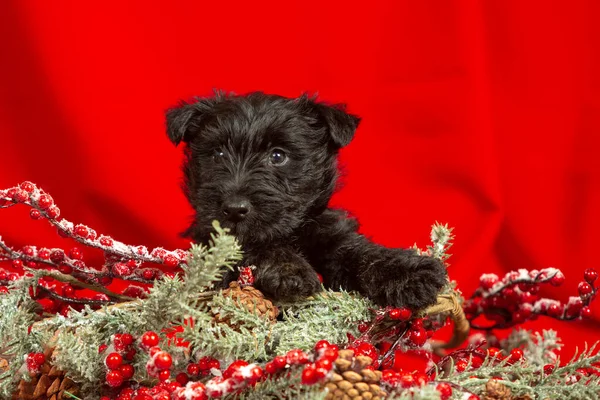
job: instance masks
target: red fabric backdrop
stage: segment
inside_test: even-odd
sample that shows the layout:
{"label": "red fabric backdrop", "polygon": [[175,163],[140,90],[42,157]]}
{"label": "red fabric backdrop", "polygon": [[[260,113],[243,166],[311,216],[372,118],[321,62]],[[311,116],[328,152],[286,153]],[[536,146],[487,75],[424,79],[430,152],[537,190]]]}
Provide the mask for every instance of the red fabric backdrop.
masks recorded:
{"label": "red fabric backdrop", "polygon": [[[564,270],[568,280],[562,288],[543,292],[565,300],[573,294],[585,268],[599,266],[597,258],[600,235],[600,163],[596,154],[600,124],[600,24],[600,4],[596,0],[567,2],[384,1],[356,4],[346,1],[113,2],[2,1],[0,14],[0,187],[8,187],[24,180],[33,180],[54,196],[65,217],[131,243],[184,248],[188,243],[176,235],[186,227],[191,211],[179,189],[182,152],[170,144],[164,133],[164,110],[181,98],[209,93],[213,87],[242,92],[258,90],[294,96],[304,91],[318,92],[324,100],[347,103],[351,111],[364,117],[353,143],[341,154],[346,173],[345,186],[333,201],[358,215],[364,232],[380,243],[392,246],[428,245],[429,227],[436,219],[455,227],[456,238],[450,273],[467,295],[473,291],[481,273],[553,266]],[[26,210],[14,208],[0,212],[0,234],[14,246],[28,243],[69,246],[44,224],[28,220]],[[533,326],[559,329],[571,352],[577,344],[598,339],[599,306],[590,322],[563,324],[542,318]]]}

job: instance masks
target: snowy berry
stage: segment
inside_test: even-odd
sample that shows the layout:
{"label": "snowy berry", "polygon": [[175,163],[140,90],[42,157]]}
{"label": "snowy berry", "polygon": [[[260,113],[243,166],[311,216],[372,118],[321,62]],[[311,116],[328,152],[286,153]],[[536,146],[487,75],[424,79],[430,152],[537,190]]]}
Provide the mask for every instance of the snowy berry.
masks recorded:
{"label": "snowy berry", "polygon": [[31,182],[27,181],[23,182],[19,185],[20,188],[29,193],[33,193],[35,189],[35,185]]}
{"label": "snowy berry", "polygon": [[565,277],[563,273],[559,271],[551,278],[550,283],[553,286],[559,286],[563,284],[565,280]]}
{"label": "snowy berry", "polygon": [[46,194],[42,194],[38,199],[38,204],[41,209],[46,210],[51,206],[53,205],[53,201],[52,197]]}
{"label": "snowy berry", "polygon": [[163,260],[163,262],[165,266],[173,268],[178,266],[179,264],[179,260],[175,257],[172,255],[166,255]]}
{"label": "snowy berry", "polygon": [[103,236],[101,236],[100,239],[100,243],[102,246],[111,247],[113,244],[113,239],[109,237]]}
{"label": "snowy berry", "polygon": [[74,233],[78,236],[82,237],[83,238],[87,238],[89,234],[89,228],[83,225],[76,225],[74,229]]}
{"label": "snowy berry", "polygon": [[495,274],[483,274],[480,278],[480,285],[483,289],[488,290],[490,290],[494,285],[500,281],[499,277]]}
{"label": "snowy berry", "polygon": [[56,219],[60,214],[60,210],[59,208],[55,206],[52,206],[46,210],[48,217],[52,219]]}
{"label": "snowy berry", "polygon": [[24,202],[28,200],[29,198],[29,193],[26,191],[21,189],[17,189],[14,193],[12,197],[15,202]]}

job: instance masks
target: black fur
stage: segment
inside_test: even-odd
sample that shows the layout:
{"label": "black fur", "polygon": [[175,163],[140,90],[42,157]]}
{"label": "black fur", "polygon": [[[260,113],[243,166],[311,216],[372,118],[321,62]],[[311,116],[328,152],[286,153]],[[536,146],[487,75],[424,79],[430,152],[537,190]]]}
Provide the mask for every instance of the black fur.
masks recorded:
{"label": "black fur", "polygon": [[[412,250],[386,248],[371,242],[357,232],[358,224],[342,211],[328,208],[328,202],[336,187],[338,150],[350,142],[359,123],[359,118],[345,112],[344,107],[324,105],[307,96],[293,99],[256,92],[243,96],[218,94],[209,98],[198,98],[189,104],[185,102],[167,112],[167,131],[172,143],[187,142],[184,171],[187,196],[196,212],[195,220],[185,234],[198,242],[207,243],[212,231],[211,221],[217,219],[237,237],[244,251],[243,265],[257,265],[255,286],[274,299],[291,299],[312,294],[320,290],[317,272],[323,276],[325,287],[357,290],[382,305],[405,306],[418,309],[434,303],[439,290],[446,282],[446,268],[436,259],[416,255]],[[235,273],[227,276],[226,282],[236,278]]]}

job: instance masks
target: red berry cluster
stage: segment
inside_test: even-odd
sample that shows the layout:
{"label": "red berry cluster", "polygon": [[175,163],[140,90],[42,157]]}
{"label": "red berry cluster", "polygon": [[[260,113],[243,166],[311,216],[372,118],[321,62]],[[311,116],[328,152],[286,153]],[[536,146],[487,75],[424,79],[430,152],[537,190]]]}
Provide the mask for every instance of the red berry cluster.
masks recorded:
{"label": "red berry cluster", "polygon": [[45,355],[42,353],[29,353],[26,357],[26,364],[27,368],[30,373],[38,373],[45,362],[46,360]]}
{"label": "red berry cluster", "polygon": [[220,363],[217,359],[210,357],[202,357],[195,363],[189,363],[186,369],[189,376],[186,376],[188,379],[191,378],[203,376],[208,376],[213,369],[220,370]]}
{"label": "red berry cluster", "polygon": [[337,358],[339,349],[337,345],[331,345],[327,340],[322,340],[317,342],[314,349],[315,351],[315,361],[305,366],[302,372],[301,380],[303,384],[311,385],[323,380],[333,368],[333,364]]}
{"label": "red berry cluster", "polygon": [[[591,268],[584,273],[585,281],[579,284],[579,296],[572,296],[565,305],[556,300],[539,297],[540,286],[547,283],[553,286],[561,286],[566,279],[560,270],[552,268],[528,271],[523,269],[516,271],[509,272],[501,280],[496,274],[483,274],[480,279],[480,287],[471,298],[465,302],[464,309],[466,316],[471,322],[472,327],[480,329],[507,328],[536,318],[540,315],[544,315],[561,320],[571,320],[583,317],[587,317],[591,314],[589,304],[596,294],[596,288],[592,285],[597,278],[597,272]],[[472,322],[483,315],[488,321],[492,321],[493,325],[482,325]]]}
{"label": "red berry cluster", "polygon": [[122,386],[125,381],[131,380],[135,372],[134,366],[127,362],[132,362],[136,354],[136,350],[134,344],[134,339],[132,335],[128,333],[113,334],[111,346],[104,344],[99,347],[99,352],[104,353],[110,348],[112,351],[106,355],[104,362],[107,369],[105,380],[108,386],[115,388]]}
{"label": "red berry cluster", "polygon": [[[0,208],[6,208],[18,204],[23,204],[31,207],[30,216],[34,219],[46,219],[56,228],[60,236],[73,239],[85,246],[102,250],[105,260],[99,267],[88,266],[83,259],[83,251],[77,247],[66,252],[61,249],[39,248],[27,245],[20,250],[13,249],[0,240],[0,261],[8,261],[21,275],[24,267],[43,270],[51,268],[82,282],[82,286],[73,282],[69,285],[54,282],[49,278],[39,285],[40,290],[35,292],[35,299],[39,301],[46,313],[61,313],[65,316],[71,307],[79,311],[86,304],[96,308],[109,303],[145,297],[146,293],[142,286],[130,285],[119,293],[114,293],[106,288],[112,283],[113,278],[150,284],[155,280],[165,276],[174,277],[174,272],[164,272],[158,268],[146,267],[145,263],[158,264],[168,268],[176,268],[187,261],[188,252],[181,250],[169,251],[162,248],[156,248],[150,251],[144,246],[132,246],[115,240],[109,236],[100,234],[85,224],[75,224],[63,219],[57,220],[60,212],[51,196],[30,182],[24,182],[18,186],[0,191]],[[74,296],[74,290],[85,286],[90,289],[90,285],[98,288],[97,293],[90,296]],[[5,280],[0,275],[0,293],[6,293],[7,280],[16,280],[19,275],[7,273]]]}

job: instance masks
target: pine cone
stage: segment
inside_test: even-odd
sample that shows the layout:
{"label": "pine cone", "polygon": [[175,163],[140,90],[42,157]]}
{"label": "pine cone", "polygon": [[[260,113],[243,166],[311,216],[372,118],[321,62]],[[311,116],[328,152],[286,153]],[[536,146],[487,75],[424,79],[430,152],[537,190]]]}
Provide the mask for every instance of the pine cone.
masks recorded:
{"label": "pine cone", "polygon": [[[244,308],[249,311],[257,314],[275,324],[279,311],[270,300],[266,299],[260,291],[251,286],[240,287],[238,283],[234,281],[229,284],[229,288],[223,291],[223,296],[231,298],[240,308]],[[225,323],[235,328],[238,324],[232,324],[228,316],[223,317],[214,309],[215,319],[216,323]]]}
{"label": "pine cone", "polygon": [[482,400],[512,400],[512,394],[510,389],[497,380],[491,378],[486,384],[485,388],[485,392],[482,397]]}
{"label": "pine cone", "polygon": [[29,382],[21,379],[16,392],[13,396],[13,400],[54,400],[71,399],[74,397],[67,395],[70,394],[76,396],[80,394],[79,387],[72,380],[65,376],[64,372],[60,371],[50,363],[54,349],[50,348],[45,351],[46,360],[39,373],[30,375],[31,379]]}
{"label": "pine cone", "polygon": [[334,372],[329,380],[325,385],[327,391],[326,400],[342,399],[363,400],[381,400],[386,394],[379,385],[381,378],[381,372],[368,369],[365,368],[374,361],[369,357],[363,356],[354,357],[354,352],[351,350],[340,350],[338,357],[334,364]]}

